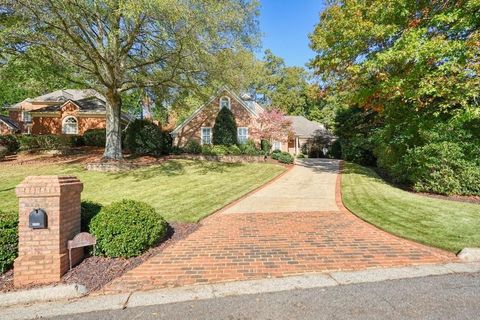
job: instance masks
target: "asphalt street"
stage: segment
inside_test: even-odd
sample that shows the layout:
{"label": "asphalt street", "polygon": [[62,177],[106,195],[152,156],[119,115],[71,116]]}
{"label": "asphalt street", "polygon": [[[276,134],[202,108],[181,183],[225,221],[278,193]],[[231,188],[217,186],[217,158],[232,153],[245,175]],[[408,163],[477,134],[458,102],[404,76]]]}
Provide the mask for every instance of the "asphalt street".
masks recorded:
{"label": "asphalt street", "polygon": [[164,319],[172,320],[201,319],[217,319],[235,320],[268,319],[276,320],[290,319],[410,319],[480,319],[480,273],[434,276],[417,278],[319,288],[227,297],[223,298],[132,308],[122,310],[87,313],[51,318],[56,319],[88,320],[107,319],[129,320]]}

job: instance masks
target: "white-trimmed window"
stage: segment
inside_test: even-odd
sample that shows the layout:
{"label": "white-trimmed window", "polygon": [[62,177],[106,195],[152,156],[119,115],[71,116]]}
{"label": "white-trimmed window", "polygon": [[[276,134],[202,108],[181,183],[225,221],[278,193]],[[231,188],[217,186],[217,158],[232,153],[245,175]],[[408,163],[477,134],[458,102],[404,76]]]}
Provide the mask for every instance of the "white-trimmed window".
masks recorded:
{"label": "white-trimmed window", "polygon": [[221,109],[225,107],[229,109],[231,109],[230,98],[228,96],[224,96],[220,98],[220,109]]}
{"label": "white-trimmed window", "polygon": [[248,140],[248,128],[246,127],[238,127],[237,130],[237,137],[238,143],[246,143]]}
{"label": "white-trimmed window", "polygon": [[64,118],[62,124],[62,133],[65,134],[77,134],[78,132],[78,123],[76,118],[72,116],[68,116]]}
{"label": "white-trimmed window", "polygon": [[275,150],[281,150],[282,144],[280,141],[273,141],[272,145],[272,149]]}
{"label": "white-trimmed window", "polygon": [[23,122],[28,123],[29,123],[33,120],[32,119],[30,112],[24,111],[22,113],[22,118]]}
{"label": "white-trimmed window", "polygon": [[211,144],[212,142],[212,128],[210,127],[202,127],[201,130],[201,143],[202,145],[207,144]]}

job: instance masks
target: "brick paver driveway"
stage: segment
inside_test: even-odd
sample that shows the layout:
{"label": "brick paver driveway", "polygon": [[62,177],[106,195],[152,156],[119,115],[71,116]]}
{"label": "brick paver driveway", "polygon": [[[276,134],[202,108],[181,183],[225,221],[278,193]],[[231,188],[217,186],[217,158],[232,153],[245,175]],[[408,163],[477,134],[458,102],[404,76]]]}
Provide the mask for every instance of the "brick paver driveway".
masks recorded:
{"label": "brick paver driveway", "polygon": [[187,238],[166,249],[161,253],[107,285],[104,292],[121,292],[202,283],[275,277],[297,274],[338,270],[351,270],[376,267],[385,267],[446,262],[454,259],[454,255],[395,237],[364,222],[347,211],[341,203],[338,174],[339,162],[334,160],[309,159],[298,163],[292,170],[276,181],[223,211],[204,220],[201,227]]}

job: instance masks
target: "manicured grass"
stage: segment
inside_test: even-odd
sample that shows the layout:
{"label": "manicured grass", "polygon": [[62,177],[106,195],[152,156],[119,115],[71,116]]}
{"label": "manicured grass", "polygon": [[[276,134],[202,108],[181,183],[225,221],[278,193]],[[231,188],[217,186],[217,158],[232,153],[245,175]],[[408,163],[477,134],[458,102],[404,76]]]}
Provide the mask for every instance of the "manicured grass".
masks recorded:
{"label": "manicured grass", "polygon": [[480,247],[480,205],[436,199],[414,194],[394,187],[388,184],[370,169],[346,162],[342,179],[342,196],[345,206],[351,211],[363,219],[390,233],[422,243],[455,252],[465,247]]}
{"label": "manicured grass", "polygon": [[104,205],[125,198],[144,201],[155,207],[168,221],[189,222],[195,222],[268,181],[285,170],[282,166],[271,164],[229,164],[199,161],[179,160],[171,160],[161,165],[157,165],[122,173],[105,173],[85,171],[81,165],[71,165],[41,164],[0,167],[0,209],[6,211],[18,211],[18,201],[15,195],[15,187],[28,175],[75,175],[84,183],[84,189],[82,193],[82,200],[89,200],[98,202]]}

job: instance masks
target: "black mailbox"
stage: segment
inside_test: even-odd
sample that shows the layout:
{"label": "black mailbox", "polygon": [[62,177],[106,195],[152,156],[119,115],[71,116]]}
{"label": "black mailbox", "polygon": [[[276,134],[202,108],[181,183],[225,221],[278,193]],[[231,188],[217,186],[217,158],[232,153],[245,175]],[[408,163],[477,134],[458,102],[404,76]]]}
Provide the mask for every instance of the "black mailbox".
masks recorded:
{"label": "black mailbox", "polygon": [[42,209],[35,209],[30,212],[29,217],[29,227],[35,229],[43,229],[47,228],[47,216],[46,212]]}

